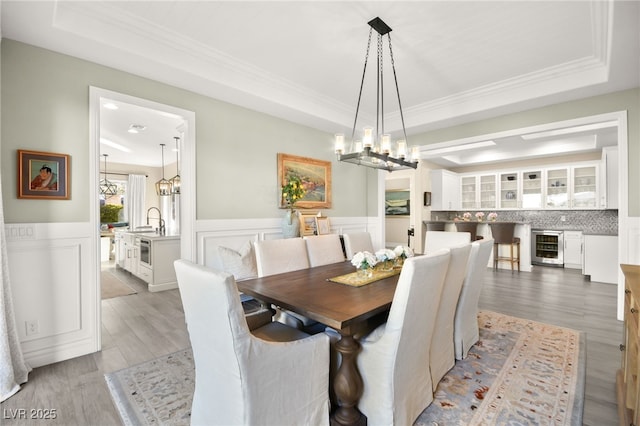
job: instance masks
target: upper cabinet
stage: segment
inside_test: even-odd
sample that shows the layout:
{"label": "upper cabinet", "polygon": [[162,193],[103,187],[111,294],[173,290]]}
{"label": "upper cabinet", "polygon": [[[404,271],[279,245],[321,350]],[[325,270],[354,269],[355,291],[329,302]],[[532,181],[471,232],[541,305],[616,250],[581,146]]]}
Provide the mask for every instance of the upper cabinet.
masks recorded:
{"label": "upper cabinet", "polygon": [[[492,172],[456,174],[446,170],[432,170],[433,198],[434,202],[432,206],[433,210],[447,210],[540,209],[584,209],[617,208],[617,200],[614,183],[610,194],[601,194],[602,188],[612,182],[616,182],[616,178],[609,175],[618,172],[614,165],[615,153],[608,153],[603,159],[601,164],[597,162],[585,162],[548,167],[534,167],[518,170],[508,170]],[[459,207],[450,207],[456,205],[455,201],[451,201],[450,184],[458,179]]]}
{"label": "upper cabinet", "polygon": [[431,205],[432,210],[460,210],[460,179],[458,174],[447,170],[439,169],[431,171],[432,202]]}

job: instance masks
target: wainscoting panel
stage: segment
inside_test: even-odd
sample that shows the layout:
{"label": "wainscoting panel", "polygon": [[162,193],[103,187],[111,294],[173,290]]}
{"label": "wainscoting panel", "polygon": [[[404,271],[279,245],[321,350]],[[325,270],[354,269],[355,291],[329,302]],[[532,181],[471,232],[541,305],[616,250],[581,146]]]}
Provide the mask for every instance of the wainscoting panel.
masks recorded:
{"label": "wainscoting panel", "polygon": [[[198,263],[210,267],[222,270],[223,266],[217,249],[221,245],[238,251],[248,240],[253,242],[262,240],[283,238],[279,219],[235,219],[233,220],[217,220],[197,221],[196,227],[197,257]],[[376,218],[357,217],[339,218],[329,217],[331,232],[341,234],[351,232],[370,231],[375,247],[380,248],[384,246],[380,241],[380,231],[375,227],[379,225]]]}
{"label": "wainscoting panel", "polygon": [[97,287],[97,245],[93,247],[92,241],[97,239],[97,231],[94,236],[86,223],[72,224],[17,224],[7,225],[7,245],[10,279],[17,327],[24,355],[28,363],[33,367],[49,364],[92,352],[98,351],[98,315],[96,307]]}

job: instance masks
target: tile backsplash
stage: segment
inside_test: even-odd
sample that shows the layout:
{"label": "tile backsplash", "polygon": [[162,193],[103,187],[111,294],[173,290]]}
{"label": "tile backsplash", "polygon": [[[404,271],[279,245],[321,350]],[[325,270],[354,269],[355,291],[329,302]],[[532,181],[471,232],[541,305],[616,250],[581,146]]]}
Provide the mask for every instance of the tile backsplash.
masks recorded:
{"label": "tile backsplash", "polygon": [[[559,230],[579,230],[585,233],[618,235],[618,210],[507,210],[505,211],[495,211],[498,215],[498,221],[506,221],[529,222],[532,229]],[[464,212],[440,211],[431,211],[431,220],[453,220],[456,216],[461,217]],[[470,211],[473,215],[478,210]],[[490,211],[484,211],[486,216]]]}

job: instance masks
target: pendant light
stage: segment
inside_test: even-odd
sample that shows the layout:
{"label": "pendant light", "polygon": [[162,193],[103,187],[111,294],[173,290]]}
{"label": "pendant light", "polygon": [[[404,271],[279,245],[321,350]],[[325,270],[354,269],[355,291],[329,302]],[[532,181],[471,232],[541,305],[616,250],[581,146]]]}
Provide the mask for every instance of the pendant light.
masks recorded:
{"label": "pendant light", "polygon": [[107,178],[107,160],[108,154],[103,154],[104,158],[104,178],[100,180],[100,184],[99,186],[100,190],[100,194],[108,196],[112,196],[117,194],[117,186],[109,181]]}
{"label": "pendant light", "polygon": [[177,173],[174,177],[169,180],[171,184],[171,190],[172,194],[180,194],[181,179],[179,172],[179,137],[174,137],[176,146],[176,167]]}
{"label": "pendant light", "polygon": [[164,174],[164,150],[165,144],[160,144],[162,151],[162,179],[155,183],[157,195],[161,196],[170,195],[171,193],[171,182],[165,179]]}

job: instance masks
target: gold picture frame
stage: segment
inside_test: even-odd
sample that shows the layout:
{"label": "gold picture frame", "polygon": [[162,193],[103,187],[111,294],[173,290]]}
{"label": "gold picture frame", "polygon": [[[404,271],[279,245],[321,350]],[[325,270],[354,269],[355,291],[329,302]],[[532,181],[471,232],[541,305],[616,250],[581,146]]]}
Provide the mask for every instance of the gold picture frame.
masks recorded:
{"label": "gold picture frame", "polygon": [[282,195],[281,189],[288,181],[290,177],[295,177],[299,179],[306,191],[305,196],[294,204],[294,208],[331,208],[332,199],[331,194],[331,162],[281,153],[277,153],[278,170],[279,208],[287,208]]}
{"label": "gold picture frame", "polygon": [[301,236],[305,236],[316,235],[317,228],[317,224],[316,219],[317,217],[315,213],[307,212],[299,214],[300,226],[300,232]]}
{"label": "gold picture frame", "polygon": [[46,152],[23,150],[18,150],[18,198],[25,199],[54,199],[65,200],[70,199],[70,155],[64,154]]}

